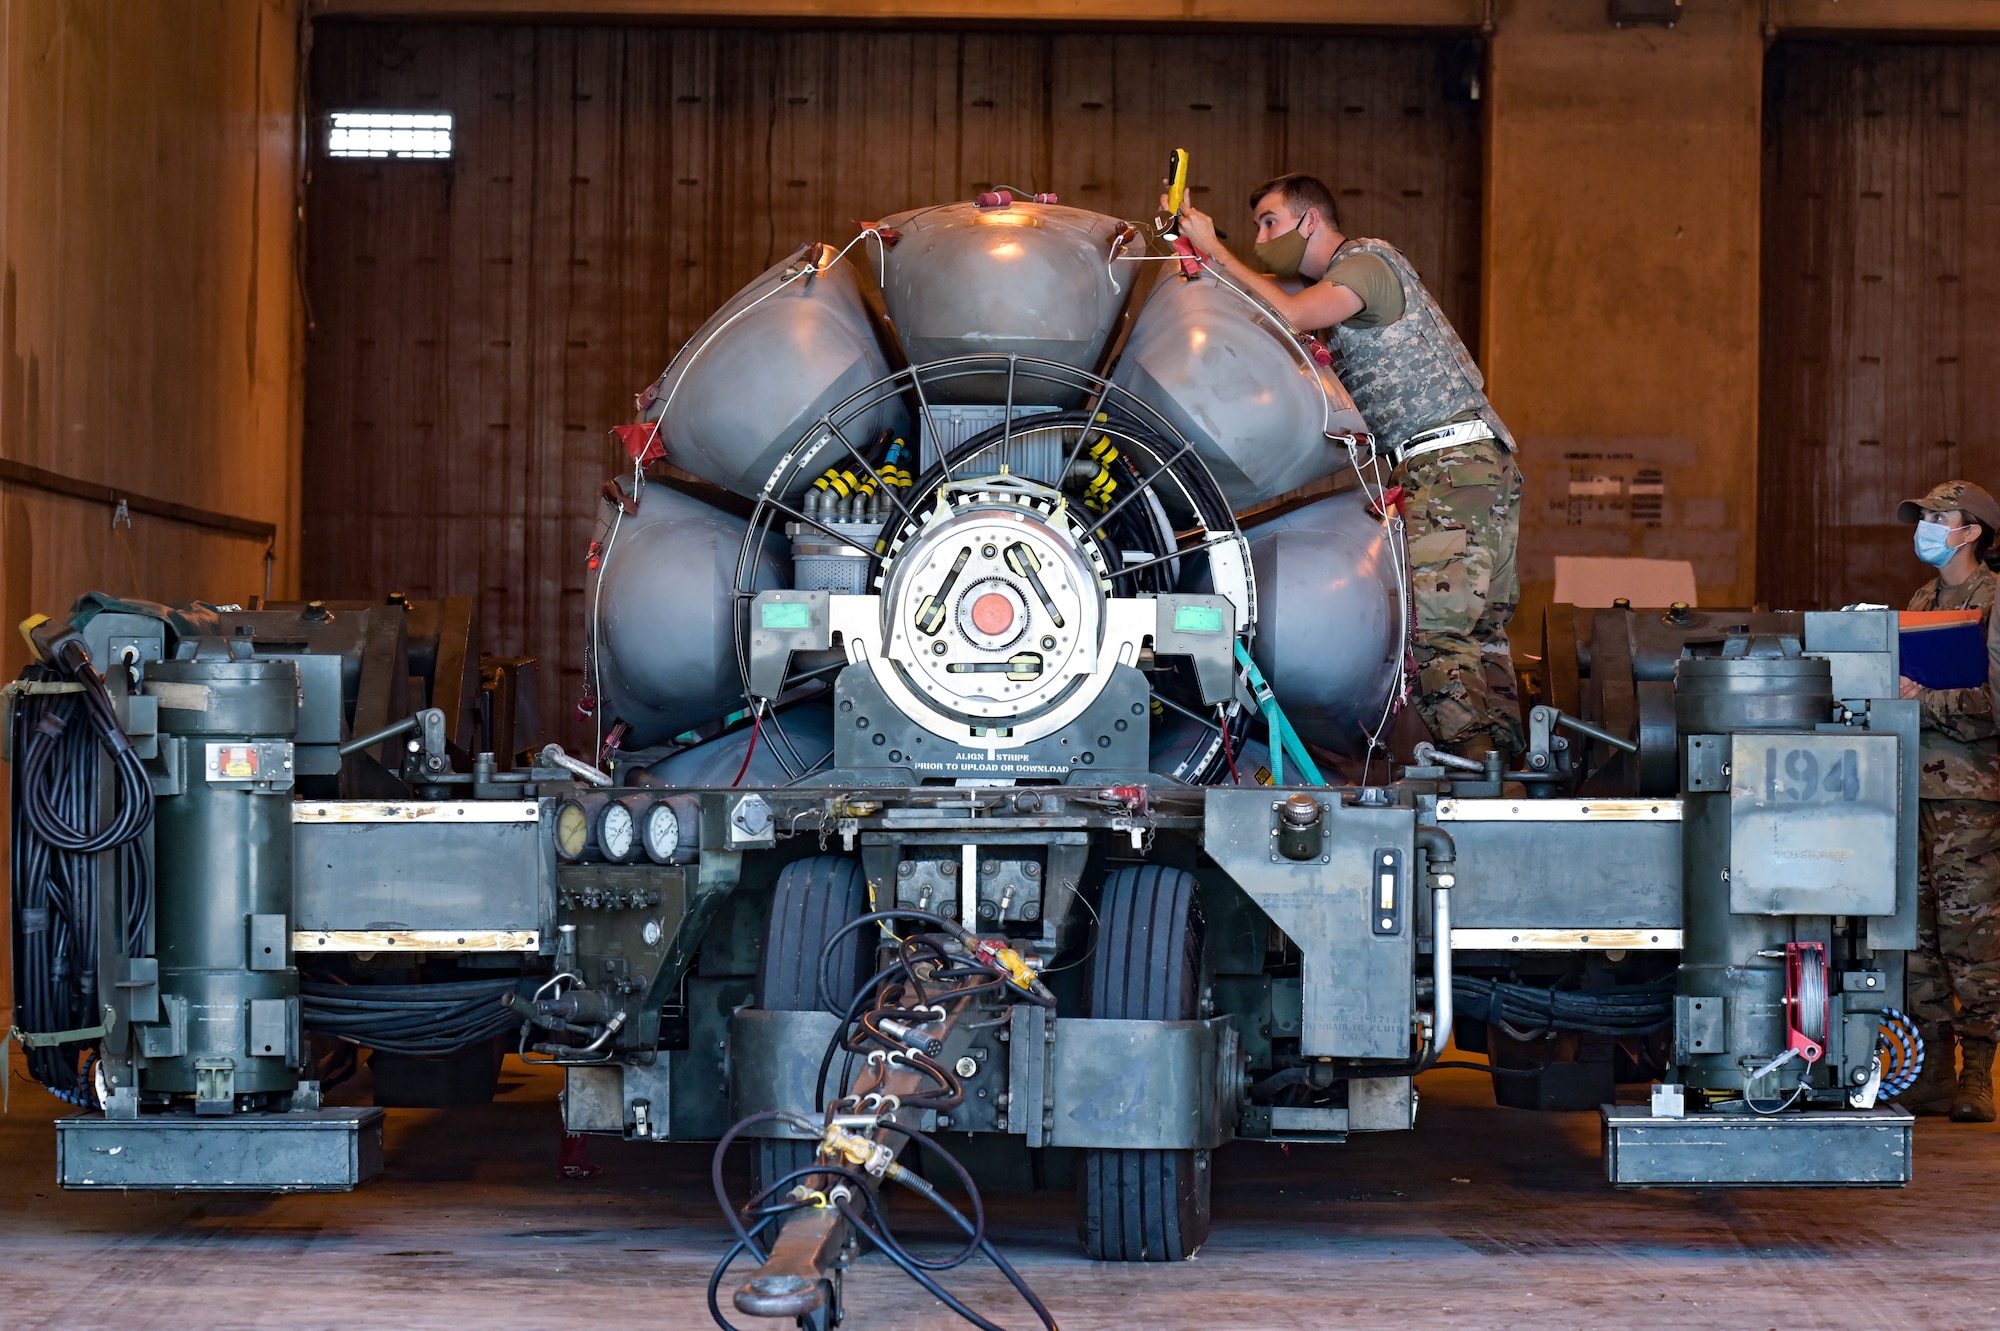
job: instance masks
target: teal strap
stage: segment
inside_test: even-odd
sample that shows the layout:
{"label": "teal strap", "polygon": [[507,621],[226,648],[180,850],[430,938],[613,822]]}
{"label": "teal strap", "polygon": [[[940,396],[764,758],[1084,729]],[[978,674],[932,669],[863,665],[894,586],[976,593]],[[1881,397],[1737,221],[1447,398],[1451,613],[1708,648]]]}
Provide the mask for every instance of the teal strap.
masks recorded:
{"label": "teal strap", "polygon": [[1287,754],[1299,768],[1305,785],[1324,787],[1327,783],[1277,701],[1274,692],[1255,664],[1241,638],[1235,642],[1235,654],[1259,709],[1265,718],[1270,737],[1271,767],[1274,785],[1284,786],[1284,762]]}

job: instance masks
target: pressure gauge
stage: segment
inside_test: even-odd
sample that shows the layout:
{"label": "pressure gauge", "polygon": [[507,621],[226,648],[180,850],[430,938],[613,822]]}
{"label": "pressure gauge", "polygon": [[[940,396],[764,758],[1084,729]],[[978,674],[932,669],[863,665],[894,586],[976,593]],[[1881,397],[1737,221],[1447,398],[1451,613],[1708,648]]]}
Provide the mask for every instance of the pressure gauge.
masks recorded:
{"label": "pressure gauge", "polygon": [[678,847],[680,838],[680,821],[673,806],[663,801],[654,804],[645,814],[642,825],[643,848],[647,856],[655,862],[663,864],[670,863]]}
{"label": "pressure gauge", "polygon": [[569,800],[560,805],[554,818],[554,838],[556,852],[562,860],[573,862],[581,859],[588,847],[590,836],[590,822],[587,810],[578,800]]}
{"label": "pressure gauge", "polygon": [[618,863],[626,862],[635,857],[639,848],[637,844],[637,827],[632,809],[624,801],[615,800],[606,804],[599,817],[597,828],[597,844],[605,859]]}

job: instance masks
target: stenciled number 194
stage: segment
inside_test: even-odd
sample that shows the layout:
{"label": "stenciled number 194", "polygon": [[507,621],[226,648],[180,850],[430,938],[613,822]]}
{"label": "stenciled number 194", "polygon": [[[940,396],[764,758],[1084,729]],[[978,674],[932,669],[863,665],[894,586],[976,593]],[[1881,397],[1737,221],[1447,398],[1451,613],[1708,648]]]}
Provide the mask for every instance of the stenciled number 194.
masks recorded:
{"label": "stenciled number 194", "polygon": [[1859,756],[1855,749],[1846,749],[1822,774],[1819,756],[1812,749],[1768,747],[1766,751],[1765,793],[1767,803],[1785,799],[1797,802],[1810,802],[1824,793],[1845,802],[1857,801],[1860,791]]}

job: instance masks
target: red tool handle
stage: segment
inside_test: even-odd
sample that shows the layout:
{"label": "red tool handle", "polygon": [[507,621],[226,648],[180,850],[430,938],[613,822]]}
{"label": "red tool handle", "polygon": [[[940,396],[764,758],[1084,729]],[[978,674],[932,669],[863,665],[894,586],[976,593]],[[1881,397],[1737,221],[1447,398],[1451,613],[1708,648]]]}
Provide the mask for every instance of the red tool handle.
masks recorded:
{"label": "red tool handle", "polygon": [[1175,236],[1172,241],[1175,252],[1180,255],[1180,268],[1184,277],[1191,279],[1199,275],[1204,262],[1208,257],[1194,247],[1185,237]]}

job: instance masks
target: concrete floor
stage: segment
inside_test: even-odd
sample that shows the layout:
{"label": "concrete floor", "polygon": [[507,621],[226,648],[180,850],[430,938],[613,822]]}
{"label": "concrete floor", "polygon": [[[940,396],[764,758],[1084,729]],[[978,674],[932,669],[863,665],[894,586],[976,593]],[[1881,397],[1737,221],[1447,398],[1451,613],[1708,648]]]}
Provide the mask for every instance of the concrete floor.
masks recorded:
{"label": "concrete floor", "polygon": [[[1482,1075],[1440,1070],[1423,1078],[1418,1130],[1323,1147],[1230,1146],[1218,1159],[1215,1234],[1196,1260],[1167,1268],[1094,1265],[1078,1256],[1069,1194],[996,1196],[989,1204],[994,1235],[1067,1328],[1356,1327],[1994,1328],[2000,1316],[2000,1132],[1927,1120],[1918,1127],[1918,1181],[1906,1191],[1615,1193],[1602,1181],[1595,1114],[1542,1115],[1494,1107]],[[54,1100],[16,1079],[13,1113],[0,1121],[0,1328],[190,1328],[646,1328],[657,1331],[710,1327],[702,1291],[725,1234],[707,1187],[708,1149],[592,1143],[602,1174],[582,1183],[557,1179],[553,1079],[509,1070],[502,1098],[476,1111],[390,1111],[385,1174],[351,1195],[281,1197],[64,1193],[52,1186]],[[847,1283],[854,1330],[964,1326],[876,1256],[864,1259]],[[1035,1325],[998,1276],[985,1269],[950,1282],[972,1305],[1011,1329]]]}

